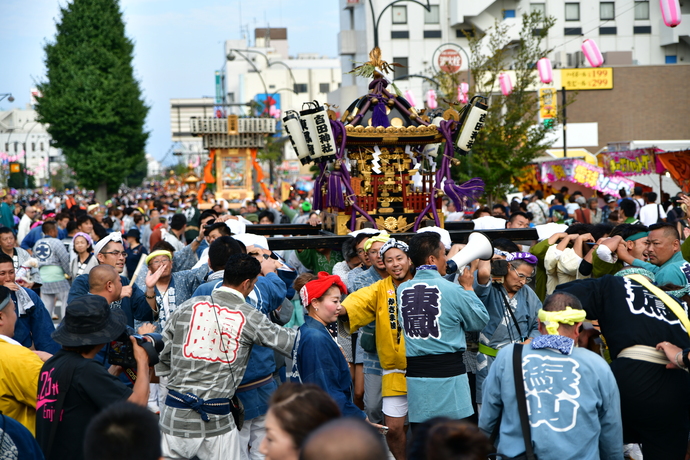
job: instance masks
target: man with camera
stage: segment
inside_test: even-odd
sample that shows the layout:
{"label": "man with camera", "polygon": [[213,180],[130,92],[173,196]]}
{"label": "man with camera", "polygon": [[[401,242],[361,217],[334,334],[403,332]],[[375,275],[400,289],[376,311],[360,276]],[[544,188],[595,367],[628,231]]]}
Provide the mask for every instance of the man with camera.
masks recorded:
{"label": "man with camera", "polygon": [[104,345],[122,337],[126,330],[126,318],[122,309],[111,309],[106,299],[97,295],[85,295],[74,299],[67,307],[64,320],[52,335],[53,339],[63,347],[43,365],[38,384],[36,427],[37,439],[47,460],[80,460],[84,458],[83,451],[85,432],[90,421],[101,411],[111,404],[128,401],[145,407],[148,401],[149,383],[149,356],[144,348],[139,346],[135,337],[128,337],[136,364],[138,378],[131,389],[114,377],[123,369],[113,365],[108,372],[94,358]]}
{"label": "man with camera", "polygon": [[490,367],[500,349],[511,343],[524,343],[539,335],[537,324],[537,314],[542,305],[538,297],[527,284],[533,278],[537,259],[533,254],[518,252],[517,246],[509,240],[499,239],[494,241],[494,255],[491,261],[479,261],[473,287],[475,292],[486,308],[489,314],[489,321],[479,336],[479,352],[477,356],[477,402],[482,403],[482,388]]}

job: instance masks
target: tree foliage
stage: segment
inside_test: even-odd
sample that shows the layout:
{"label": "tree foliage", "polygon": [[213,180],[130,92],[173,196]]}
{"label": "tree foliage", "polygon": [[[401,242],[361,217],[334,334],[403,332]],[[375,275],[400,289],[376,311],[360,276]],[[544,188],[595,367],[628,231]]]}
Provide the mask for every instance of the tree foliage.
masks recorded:
{"label": "tree foliage", "polygon": [[[545,18],[538,13],[523,15],[519,39],[513,43],[509,42],[508,28],[505,23],[497,21],[493,28],[483,37],[468,37],[471,54],[470,62],[473,80],[469,95],[480,94],[489,98],[489,106],[486,121],[471,151],[452,172],[462,180],[480,176],[485,182],[485,197],[490,204],[511,190],[513,181],[530,162],[547,147],[545,137],[552,128],[537,124],[538,94],[533,88],[537,82],[536,64],[539,59],[546,56],[550,50],[543,48],[543,42],[555,21],[552,17]],[[503,96],[499,91],[498,75],[512,67],[514,71],[513,92],[508,96]]]}
{"label": "tree foliage", "polygon": [[143,101],[139,84],[133,75],[132,56],[134,45],[126,36],[118,0],[73,0],[62,8],[55,41],[45,45],[47,80],[38,85],[42,95],[36,107],[41,122],[49,124],[47,130],[66,157],[68,165],[75,171],[78,183],[82,186],[93,189],[107,187],[109,192],[115,192],[126,177],[143,161],[148,133],[144,131],[144,122],[149,109]]}

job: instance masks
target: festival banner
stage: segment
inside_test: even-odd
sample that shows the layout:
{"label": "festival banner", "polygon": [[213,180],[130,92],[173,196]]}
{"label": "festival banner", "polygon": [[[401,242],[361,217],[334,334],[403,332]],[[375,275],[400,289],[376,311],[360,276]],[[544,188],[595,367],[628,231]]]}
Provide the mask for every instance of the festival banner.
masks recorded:
{"label": "festival banner", "polygon": [[621,176],[608,176],[604,174],[603,168],[588,163],[578,159],[565,159],[562,160],[541,163],[541,177],[543,182],[547,183],[559,181],[566,181],[581,185],[615,197],[620,197],[619,191],[621,188],[631,192],[634,186],[634,182]]}
{"label": "festival banner", "polygon": [[627,151],[614,152],[603,154],[604,172],[609,175],[626,176],[663,173],[663,167],[659,171],[655,158],[654,149],[639,149]]}
{"label": "festival banner", "polygon": [[690,193],[690,150],[684,150],[686,151],[670,152],[656,155],[657,157],[668,171],[679,186],[685,193]]}

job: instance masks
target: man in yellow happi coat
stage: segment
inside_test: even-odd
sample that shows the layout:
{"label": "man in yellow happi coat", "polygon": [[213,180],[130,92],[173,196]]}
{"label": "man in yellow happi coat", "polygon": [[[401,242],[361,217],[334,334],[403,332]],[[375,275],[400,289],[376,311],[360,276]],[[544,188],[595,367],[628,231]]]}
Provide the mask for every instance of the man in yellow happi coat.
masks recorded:
{"label": "man in yellow happi coat", "polygon": [[382,384],[383,410],[386,425],[389,429],[386,439],[391,452],[397,460],[405,460],[406,433],[405,422],[407,411],[407,392],[405,375],[406,361],[404,341],[401,327],[398,322],[396,286],[413,277],[412,264],[407,254],[408,246],[404,243],[391,238],[380,248],[380,255],[385,264],[388,277],[373,284],[351,293],[342,303],[345,324],[349,324],[350,332],[354,332],[372,322],[376,322],[375,335],[376,347],[383,373]]}

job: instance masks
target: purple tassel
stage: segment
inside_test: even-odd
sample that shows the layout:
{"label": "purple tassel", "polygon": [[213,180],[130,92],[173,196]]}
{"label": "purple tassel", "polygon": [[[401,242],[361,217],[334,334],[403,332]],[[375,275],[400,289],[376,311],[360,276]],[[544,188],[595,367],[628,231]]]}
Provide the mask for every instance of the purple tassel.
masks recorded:
{"label": "purple tassel", "polygon": [[382,127],[386,127],[390,126],[390,122],[386,113],[386,106],[383,102],[379,102],[379,103],[375,105],[372,114],[372,126],[377,127],[381,126]]}
{"label": "purple tassel", "polygon": [[340,210],[344,210],[345,206],[342,188],[341,183],[342,177],[338,174],[332,174],[328,177],[328,182],[326,194],[326,204],[328,207],[332,207],[336,208]]}
{"label": "purple tassel", "polygon": [[450,179],[446,179],[444,186],[444,193],[451,199],[458,210],[463,210],[465,203],[471,203],[484,193],[484,182],[479,178],[474,178],[460,185],[456,185],[454,181]]}

